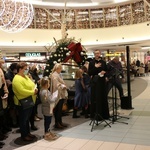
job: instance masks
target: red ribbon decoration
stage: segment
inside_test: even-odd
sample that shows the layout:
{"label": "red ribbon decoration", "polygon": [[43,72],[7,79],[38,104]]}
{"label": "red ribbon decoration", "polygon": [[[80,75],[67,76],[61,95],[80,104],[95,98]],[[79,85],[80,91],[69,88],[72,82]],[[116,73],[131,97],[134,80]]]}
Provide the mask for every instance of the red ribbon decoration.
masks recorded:
{"label": "red ribbon decoration", "polygon": [[73,58],[76,63],[80,63],[82,60],[80,53],[82,50],[82,48],[81,43],[75,43],[73,42],[69,44],[68,47],[68,48],[71,52],[69,56],[65,58],[67,59],[64,60],[64,62],[67,62],[70,58],[74,57]]}

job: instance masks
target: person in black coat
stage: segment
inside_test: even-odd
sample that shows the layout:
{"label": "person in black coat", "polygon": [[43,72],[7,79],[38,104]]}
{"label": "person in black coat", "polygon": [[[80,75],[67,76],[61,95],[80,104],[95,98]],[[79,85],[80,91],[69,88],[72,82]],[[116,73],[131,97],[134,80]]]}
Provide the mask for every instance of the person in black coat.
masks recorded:
{"label": "person in black coat", "polygon": [[122,84],[123,81],[124,83],[124,75],[122,65],[120,61],[119,62],[119,57],[117,56],[113,58],[107,65],[107,75],[108,79],[107,86],[108,84],[107,89],[107,95],[113,86],[114,86],[118,89],[120,98],[121,100],[121,97],[124,97],[123,89]]}
{"label": "person in black coat", "polygon": [[17,63],[12,63],[9,68],[7,72],[5,73],[5,77],[9,93],[8,98],[8,114],[7,114],[8,116],[6,117],[10,118],[7,120],[9,120],[8,124],[13,127],[17,127],[19,126],[18,123],[19,125],[18,118],[18,113],[15,105],[14,104],[14,99],[13,101],[14,94],[12,88],[12,81],[14,77],[17,72]]}
{"label": "person in black coat", "polygon": [[106,63],[100,56],[100,52],[99,50],[95,50],[94,53],[95,58],[89,63],[88,73],[91,77],[91,110],[91,118],[94,118],[96,112],[99,115],[104,119],[109,119],[110,115],[109,116],[109,111],[107,98],[106,87],[106,72],[107,68]]}
{"label": "person in black coat", "polygon": [[141,64],[139,60],[137,58],[136,65],[138,67],[140,67],[140,63]]}
{"label": "person in black coat", "polygon": [[38,91],[36,99],[35,106],[33,108],[32,113],[30,118],[31,130],[38,130],[38,129],[35,125],[35,121],[40,121],[40,119],[43,119],[37,116],[38,112],[38,106],[40,103],[40,98],[39,94],[40,88],[40,79],[38,75],[38,71],[35,65],[33,66],[32,67],[29,73],[30,73],[32,79],[37,86]]}

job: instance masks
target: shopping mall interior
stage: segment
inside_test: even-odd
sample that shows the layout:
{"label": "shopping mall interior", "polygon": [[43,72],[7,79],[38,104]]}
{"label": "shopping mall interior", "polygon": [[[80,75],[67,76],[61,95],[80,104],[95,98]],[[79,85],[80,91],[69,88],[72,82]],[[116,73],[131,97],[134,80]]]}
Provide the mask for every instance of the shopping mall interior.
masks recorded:
{"label": "shopping mall interior", "polygon": [[[82,117],[75,119],[72,118],[72,110],[70,109],[63,117],[64,122],[68,124],[68,127],[62,130],[56,130],[51,126],[52,130],[58,134],[59,138],[54,141],[47,141],[43,139],[43,134],[44,126],[43,119],[39,121],[36,121],[37,131],[32,131],[38,138],[32,143],[22,142],[16,128],[13,128],[11,132],[8,133],[8,138],[4,142],[5,144],[2,149],[13,150],[11,149],[25,150],[27,149],[32,150],[90,150],[150,150],[150,135],[149,131],[150,115],[150,104],[149,100],[150,78],[149,79],[150,64],[150,0],[65,0],[0,0],[0,55],[5,61],[7,67],[14,62],[26,61],[31,66],[35,65],[43,70],[50,65],[47,63],[52,59],[58,63],[63,62],[63,76],[69,88],[74,84],[74,76],[75,70],[79,67],[75,60],[70,59],[70,60],[64,63],[65,58],[70,55],[68,48],[69,44],[73,43],[76,44],[80,43],[82,46],[82,51],[80,55],[85,61],[94,56],[92,52],[98,48],[101,52],[101,56],[107,61],[111,60],[114,57],[118,55],[126,71],[127,58],[133,64],[139,59],[142,65],[136,76],[131,73],[131,94],[132,108],[128,109],[124,109],[118,108],[117,113],[120,117],[114,123],[109,120],[111,127],[105,126],[106,122],[95,124],[93,130],[91,131],[92,125],[89,125],[92,120]],[[126,78],[126,82],[123,85],[125,95],[128,95],[128,83]],[[148,65],[148,72],[144,72],[142,68],[146,65]],[[39,104],[39,114],[42,118],[41,107]],[[110,97],[110,105],[113,103]],[[41,78],[43,71],[40,75]]]}

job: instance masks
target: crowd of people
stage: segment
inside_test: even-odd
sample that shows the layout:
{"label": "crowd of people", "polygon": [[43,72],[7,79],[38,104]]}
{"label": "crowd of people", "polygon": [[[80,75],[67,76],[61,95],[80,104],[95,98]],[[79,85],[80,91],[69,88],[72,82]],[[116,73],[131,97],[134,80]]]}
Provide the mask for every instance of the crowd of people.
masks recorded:
{"label": "crowd of people", "polygon": [[[59,63],[55,64],[51,73],[48,77],[39,78],[38,69],[34,66],[30,67],[26,62],[12,63],[6,72],[4,72],[2,66],[5,63],[2,59],[0,62],[0,93],[1,97],[0,106],[0,141],[5,139],[8,137],[6,133],[12,130],[11,127],[19,127],[19,131],[21,135],[21,139],[24,141],[33,141],[36,137],[35,135],[31,134],[31,130],[38,130],[38,127],[35,126],[34,122],[41,119],[38,115],[38,105],[41,103],[42,112],[44,120],[44,125],[43,123],[44,131],[44,140],[56,140],[59,136],[51,131],[51,124],[52,118],[54,115],[55,122],[54,127],[57,129],[63,129],[67,127],[67,124],[63,122],[62,117],[62,108],[65,101],[66,103],[68,96],[68,88],[61,74],[62,70],[62,65]],[[107,96],[113,85],[119,90],[119,94],[120,98],[124,96],[121,79],[124,79],[123,69],[118,57],[115,57],[110,61],[108,63],[100,57],[101,55],[100,50],[94,50],[94,58],[87,64],[83,66],[76,70],[75,75],[75,91],[73,113],[72,118],[78,118],[83,115],[87,118],[93,119],[95,116],[95,114],[99,114],[101,118],[106,119],[110,118]],[[35,106],[25,109],[23,108],[20,102],[22,99],[31,96]],[[0,148],[6,143],[0,142]],[[7,105],[4,109],[4,102],[7,102]],[[78,110],[82,110],[80,114],[78,114]]]}
{"label": "crowd of people", "polygon": [[[12,130],[12,128],[17,127],[23,141],[31,142],[35,140],[36,136],[31,134],[31,130],[38,130],[34,123],[41,119],[38,115],[38,106],[41,102],[42,111],[44,119],[44,139],[49,140],[54,140],[58,138],[58,136],[50,131],[50,126],[53,115],[55,119],[55,123],[54,127],[60,129],[66,128],[68,125],[62,122],[62,110],[63,104],[66,100],[68,96],[67,87],[61,75],[62,67],[61,63],[55,65],[51,74],[49,77],[45,77],[39,78],[37,67],[35,66],[30,67],[26,62],[12,63],[9,67],[7,71],[4,71],[3,68],[4,60],[0,60],[0,99],[1,97],[0,104],[0,141],[4,140],[8,137],[7,133]],[[24,108],[21,102],[24,98],[27,98],[30,97],[34,103],[33,107]],[[0,142],[1,149],[5,144],[4,142]],[[54,100],[53,93],[58,93]]]}

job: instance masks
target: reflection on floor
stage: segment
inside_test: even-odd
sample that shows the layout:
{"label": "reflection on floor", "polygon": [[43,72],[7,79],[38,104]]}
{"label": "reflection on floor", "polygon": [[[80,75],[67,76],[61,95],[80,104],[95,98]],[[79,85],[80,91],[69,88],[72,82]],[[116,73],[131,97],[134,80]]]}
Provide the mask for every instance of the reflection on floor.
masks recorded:
{"label": "reflection on floor", "polygon": [[[63,117],[64,122],[68,123],[69,127],[64,130],[55,130],[60,136],[60,138],[54,141],[45,141],[43,138],[43,120],[36,122],[37,126],[40,127],[38,131],[33,132],[33,134],[37,135],[37,141],[31,144],[25,143],[21,143],[19,138],[20,134],[14,132],[9,135],[9,139],[6,140],[7,145],[5,145],[3,149],[12,150],[10,149],[25,150],[82,150],[150,150],[150,100],[149,96],[150,86],[150,77],[140,77],[135,79],[136,81],[133,82],[132,88],[133,97],[132,102],[134,109],[132,110],[118,110],[118,115],[129,117],[129,119],[123,118],[119,119],[111,124],[111,128],[108,126],[104,127],[105,122],[103,122],[97,126],[95,124],[92,133],[91,131],[90,120],[83,117],[79,119],[72,119],[71,113]],[[144,91],[139,90],[143,87]],[[128,124],[121,123],[123,122],[128,123]],[[135,94],[137,90],[138,94]],[[137,88],[133,88],[134,86]],[[138,88],[140,85],[140,89]],[[13,130],[16,131],[16,129]],[[53,131],[53,126],[52,129]]]}

